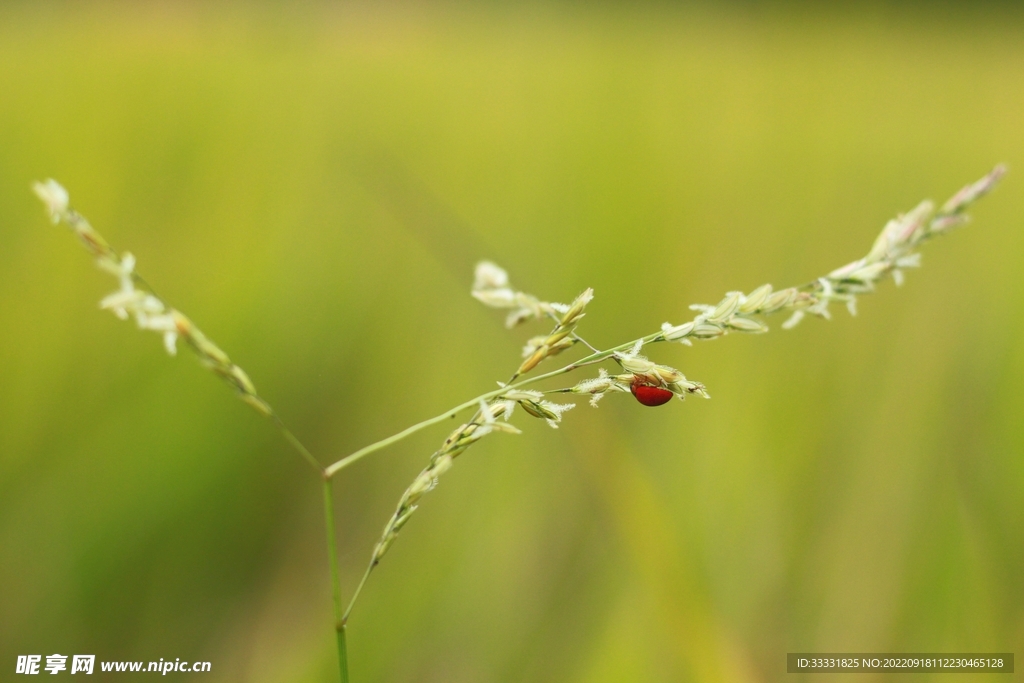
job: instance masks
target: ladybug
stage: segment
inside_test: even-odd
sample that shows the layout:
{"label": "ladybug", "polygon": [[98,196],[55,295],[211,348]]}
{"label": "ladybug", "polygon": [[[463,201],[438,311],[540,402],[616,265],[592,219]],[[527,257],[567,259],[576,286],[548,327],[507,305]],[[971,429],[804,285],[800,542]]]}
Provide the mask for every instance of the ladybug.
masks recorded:
{"label": "ladybug", "polygon": [[672,399],[674,395],[672,392],[666,389],[652,384],[644,377],[640,375],[635,375],[631,385],[631,392],[638,401],[643,405],[651,407],[663,405]]}

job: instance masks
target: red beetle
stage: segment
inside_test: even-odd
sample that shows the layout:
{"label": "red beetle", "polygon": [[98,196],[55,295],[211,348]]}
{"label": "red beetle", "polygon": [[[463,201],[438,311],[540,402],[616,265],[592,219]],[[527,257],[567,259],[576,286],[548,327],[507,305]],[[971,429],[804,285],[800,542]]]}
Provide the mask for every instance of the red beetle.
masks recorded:
{"label": "red beetle", "polygon": [[631,392],[638,401],[643,405],[651,407],[663,405],[672,399],[674,394],[667,389],[651,384],[644,376],[636,375],[631,384]]}

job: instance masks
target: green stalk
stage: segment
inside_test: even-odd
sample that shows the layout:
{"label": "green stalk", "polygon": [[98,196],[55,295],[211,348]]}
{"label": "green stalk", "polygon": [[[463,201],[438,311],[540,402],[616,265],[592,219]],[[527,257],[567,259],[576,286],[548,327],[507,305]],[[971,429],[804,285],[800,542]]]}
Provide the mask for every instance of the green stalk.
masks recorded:
{"label": "green stalk", "polygon": [[282,434],[292,447],[320,474],[324,475],[324,469],[311,453],[284,423],[279,416],[275,412],[271,412],[271,418],[278,427]]}
{"label": "green stalk", "polygon": [[331,479],[325,475],[323,482],[324,507],[328,554],[331,576],[339,670],[341,683],[349,683],[345,625],[342,612],[342,602],[340,590],[340,576],[335,534],[333,497]]}
{"label": "green stalk", "polygon": [[353,608],[370,574],[376,565],[377,563],[377,558],[373,558],[364,573],[354,593],[351,598],[342,618],[343,623],[347,623]]}

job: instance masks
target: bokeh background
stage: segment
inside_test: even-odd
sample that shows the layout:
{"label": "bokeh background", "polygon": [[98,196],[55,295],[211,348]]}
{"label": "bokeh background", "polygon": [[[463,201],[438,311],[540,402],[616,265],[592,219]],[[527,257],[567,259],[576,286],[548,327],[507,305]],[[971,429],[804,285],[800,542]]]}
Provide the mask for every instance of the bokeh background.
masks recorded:
{"label": "bokeh background", "polygon": [[[522,341],[539,329],[505,331],[501,316],[468,297],[472,262],[487,257],[504,265],[521,288],[561,301],[592,285],[597,293],[581,332],[601,346],[619,343],[689,317],[688,304],[716,302],[726,290],[799,284],[864,254],[884,221],[928,196],[940,201],[1002,160],[1016,167],[963,231],[926,247],[923,269],[861,301],[861,312],[769,334],[649,350],[708,386],[713,398],[647,410],[625,395],[573,411],[557,433],[520,412],[521,437],[493,437],[469,452],[428,497],[369,583],[349,627],[354,682],[782,681],[787,651],[1024,651],[1024,299],[1021,177],[1024,167],[1024,11],[1019,4],[717,4],[245,5],[21,2],[0,7],[0,664],[6,681],[18,654],[93,653],[101,660],[208,659],[214,667],[201,681],[332,681],[336,675],[319,483],[275,431],[194,362],[96,307],[113,286],[64,229],[50,227],[28,184],[51,175],[69,187],[73,202],[119,250],[132,250],[146,279],[231,354],[311,449],[326,463],[493,386],[516,365]],[[428,430],[343,472],[336,484],[343,587],[351,592],[394,504],[448,429]]]}

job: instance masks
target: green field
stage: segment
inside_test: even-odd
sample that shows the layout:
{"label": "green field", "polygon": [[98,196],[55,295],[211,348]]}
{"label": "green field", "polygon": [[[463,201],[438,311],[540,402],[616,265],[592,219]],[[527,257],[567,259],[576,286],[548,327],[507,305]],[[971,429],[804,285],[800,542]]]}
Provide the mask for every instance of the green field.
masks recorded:
{"label": "green field", "polygon": [[[522,435],[490,437],[461,458],[409,523],[367,586],[350,622],[349,649],[354,683],[784,681],[786,652],[1024,652],[1024,194],[1024,12],[1010,4],[844,4],[831,10],[766,3],[617,6],[607,4],[295,6],[33,2],[0,6],[0,672],[7,677],[22,654],[95,654],[98,660],[210,660],[213,670],[194,681],[336,681],[319,482],[275,431],[183,353],[169,359],[158,338],[97,308],[114,286],[64,230],[50,226],[29,184],[53,176],[70,190],[73,203],[118,250],[131,250],[148,282],[229,352],[312,451],[326,463],[488,389],[516,368],[523,340],[550,327],[504,330],[501,315],[469,298],[473,262],[489,257],[508,269],[516,285],[559,302],[592,285],[597,295],[579,332],[603,348],[690,319],[689,303],[716,303],[727,290],[800,284],[864,254],[885,222],[927,196],[940,201],[1002,161],[1012,168],[999,190],[976,206],[972,225],[925,248],[924,268],[862,300],[856,319],[843,311],[768,334],[649,348],[651,356],[706,384],[713,398],[648,410],[626,395],[568,413],[558,432],[519,412]],[[399,496],[449,431],[441,425],[343,471],[335,487],[343,588],[352,591]]]}

